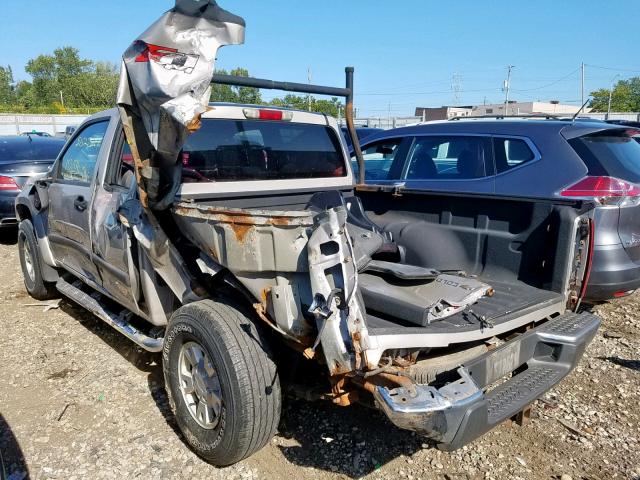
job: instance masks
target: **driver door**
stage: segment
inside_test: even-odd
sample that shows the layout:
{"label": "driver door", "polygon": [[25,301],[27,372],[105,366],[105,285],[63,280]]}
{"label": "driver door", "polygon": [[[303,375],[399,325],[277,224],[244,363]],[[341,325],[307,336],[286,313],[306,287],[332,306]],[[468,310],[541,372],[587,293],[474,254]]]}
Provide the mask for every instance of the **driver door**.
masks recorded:
{"label": "driver door", "polygon": [[103,141],[109,124],[109,119],[97,121],[83,127],[67,145],[54,170],[54,177],[48,189],[49,203],[49,238],[52,250],[56,259],[63,267],[82,279],[91,281],[98,286],[101,282],[93,260],[90,230],[92,193],[95,182],[96,165],[103,145]]}

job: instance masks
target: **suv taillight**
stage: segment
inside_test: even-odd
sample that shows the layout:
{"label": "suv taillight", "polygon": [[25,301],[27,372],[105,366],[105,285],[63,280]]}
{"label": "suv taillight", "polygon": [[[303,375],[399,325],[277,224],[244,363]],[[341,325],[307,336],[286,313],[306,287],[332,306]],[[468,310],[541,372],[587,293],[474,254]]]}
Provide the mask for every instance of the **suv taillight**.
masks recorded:
{"label": "suv taillight", "polygon": [[20,191],[20,188],[12,177],[4,176],[0,176],[0,191]]}
{"label": "suv taillight", "polygon": [[606,176],[587,176],[576,183],[560,192],[560,195],[564,197],[585,197],[597,199],[602,205],[636,203],[640,201],[640,186],[631,183],[620,179]]}

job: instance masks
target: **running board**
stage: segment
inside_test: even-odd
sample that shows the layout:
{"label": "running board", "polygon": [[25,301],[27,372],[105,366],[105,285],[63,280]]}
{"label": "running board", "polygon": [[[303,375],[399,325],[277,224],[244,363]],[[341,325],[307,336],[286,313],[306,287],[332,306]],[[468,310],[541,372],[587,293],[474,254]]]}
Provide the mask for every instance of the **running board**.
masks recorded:
{"label": "running board", "polygon": [[71,300],[89,311],[142,348],[150,352],[162,352],[164,338],[154,338],[147,335],[140,331],[128,322],[123,314],[117,315],[104,308],[97,299],[101,296],[97,291],[92,295],[87,294],[80,289],[84,284],[79,280],[71,284],[61,278],[56,282],[56,287],[58,291]]}

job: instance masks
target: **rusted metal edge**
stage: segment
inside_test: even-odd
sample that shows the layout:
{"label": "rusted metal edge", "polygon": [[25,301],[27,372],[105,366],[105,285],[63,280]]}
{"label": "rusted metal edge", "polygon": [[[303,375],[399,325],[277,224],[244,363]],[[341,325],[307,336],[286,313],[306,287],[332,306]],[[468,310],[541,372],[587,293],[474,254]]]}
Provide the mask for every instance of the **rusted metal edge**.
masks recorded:
{"label": "rusted metal edge", "polygon": [[226,207],[204,206],[181,202],[174,205],[173,210],[176,214],[189,217],[233,223],[248,224],[253,226],[257,225],[294,226],[313,226],[314,213],[307,211],[273,211],[258,209],[231,209]]}

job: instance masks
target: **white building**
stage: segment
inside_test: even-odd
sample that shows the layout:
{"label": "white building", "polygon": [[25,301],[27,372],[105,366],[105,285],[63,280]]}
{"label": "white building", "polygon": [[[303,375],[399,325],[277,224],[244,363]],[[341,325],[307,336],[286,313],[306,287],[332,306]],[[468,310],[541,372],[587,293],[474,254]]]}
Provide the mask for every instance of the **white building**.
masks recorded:
{"label": "white building", "polygon": [[[514,101],[509,103],[505,110],[505,103],[495,104],[480,105],[472,107],[472,111],[471,116],[479,116],[496,115],[498,116],[507,115],[511,116],[516,115],[533,115],[537,114],[544,115],[571,116],[580,110],[580,106],[563,104],[556,101],[546,102],[518,102]],[[584,112],[586,113],[591,110],[585,107]]]}
{"label": "white building", "polygon": [[472,113],[472,106],[443,106],[441,107],[417,107],[415,111],[415,116],[420,117],[422,121],[447,120],[454,118],[470,116]]}
{"label": "white building", "polygon": [[[504,103],[472,106],[453,106],[431,107],[417,107],[415,113],[416,117],[420,117],[422,121],[449,120],[453,118],[480,116],[492,116],[539,115],[573,116],[580,108],[580,106],[563,104],[556,101],[544,102],[522,102],[510,101],[506,110]],[[591,109],[585,108],[583,113],[588,113]]]}

